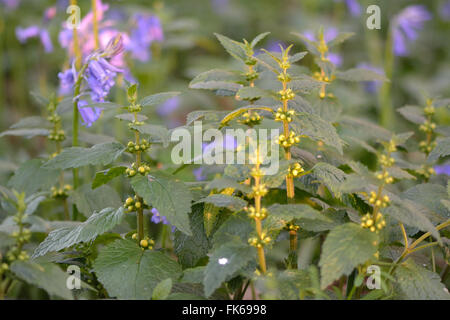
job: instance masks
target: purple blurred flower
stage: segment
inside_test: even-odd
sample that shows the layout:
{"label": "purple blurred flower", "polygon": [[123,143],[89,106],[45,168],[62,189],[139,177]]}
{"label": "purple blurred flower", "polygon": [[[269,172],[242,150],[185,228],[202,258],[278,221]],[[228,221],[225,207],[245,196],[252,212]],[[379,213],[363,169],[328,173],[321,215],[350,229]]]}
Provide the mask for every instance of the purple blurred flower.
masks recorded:
{"label": "purple blurred flower", "polygon": [[118,72],[122,72],[123,70],[116,67],[103,58],[96,59],[89,60],[89,64],[85,74],[85,78],[88,84],[90,91],[91,98],[95,102],[104,102],[106,97],[109,93],[110,89],[114,86],[115,82],[115,78]]}
{"label": "purple blurred flower", "polygon": [[[372,93],[376,93],[380,87],[381,87],[382,83],[381,81],[364,81],[363,84],[366,92]],[[367,63],[361,63],[357,66],[358,68],[367,69],[373,71],[381,75],[384,75],[384,72],[382,68],[376,67],[371,65]]]}
{"label": "purple blurred flower", "polygon": [[161,23],[158,17],[153,15],[148,16],[140,14],[135,15],[136,27],[131,33],[129,41],[127,45],[126,44],[126,49],[131,52],[133,58],[143,62],[149,61],[151,57],[149,49],[152,42],[156,41],[160,42],[164,40],[164,37]]}
{"label": "purple blurred flower", "polygon": [[436,174],[441,175],[439,174],[450,176],[450,164],[445,164],[441,165],[436,165],[434,168]]}
{"label": "purple blurred flower", "polygon": [[[162,223],[165,225],[171,225],[170,223],[165,216],[161,216],[159,212],[156,208],[152,208],[151,211],[153,215],[152,214],[151,220],[153,223],[158,224]],[[172,233],[173,231],[174,233],[176,229],[175,226],[171,226]]]}
{"label": "purple blurred flower", "polygon": [[229,6],[229,0],[211,0],[211,4],[214,12],[215,11],[217,13],[222,13],[222,12],[227,10]]}
{"label": "purple blurred flower", "polygon": [[440,10],[440,14],[443,20],[449,21],[450,19],[450,0],[447,1],[441,5]]}
{"label": "purple blurred flower", "polygon": [[[331,27],[324,31],[324,39],[326,43],[327,43],[333,40],[337,37],[339,33],[337,29],[333,27]],[[327,55],[328,60],[337,66],[341,66],[343,62],[342,56],[338,54],[329,52]],[[306,31],[302,34],[309,40],[315,42],[319,41],[315,35],[312,31]]]}
{"label": "purple blurred flower", "polygon": [[[224,151],[231,151],[236,149],[237,147],[237,141],[235,137],[231,135],[225,135],[223,139],[211,142],[203,145],[203,154],[210,154],[213,150],[222,148],[221,149]],[[219,144],[221,143],[222,145]]]}
{"label": "purple blurred flower", "polygon": [[6,9],[12,10],[16,9],[20,3],[20,0],[1,0],[1,3],[5,5],[8,8]]}
{"label": "purple blurred flower", "polygon": [[180,98],[177,96],[169,99],[158,107],[157,112],[160,116],[167,116],[169,115],[178,109],[180,105]]}
{"label": "purple blurred flower", "polygon": [[20,43],[25,43],[28,39],[39,36],[42,44],[43,44],[45,52],[49,53],[53,51],[53,45],[48,32],[47,30],[38,26],[32,26],[25,28],[17,27],[16,30],[16,35]]}
{"label": "purple blurred flower", "polygon": [[82,118],[83,122],[83,126],[84,124],[88,128],[92,126],[92,124],[98,120],[101,114],[103,109],[101,108],[97,108],[83,107],[88,105],[88,102],[84,101],[85,100],[80,100],[78,103],[78,109]]}
{"label": "purple blurred flower", "polygon": [[[352,16],[360,16],[361,12],[361,6],[357,0],[345,0],[345,2],[349,11]],[[335,2],[342,2],[342,0],[335,0]]]}
{"label": "purple blurred flower", "polygon": [[281,53],[281,50],[280,45],[284,48],[286,48],[286,45],[281,41],[275,41],[273,40],[269,42],[267,46],[267,51],[272,52],[277,52]]}
{"label": "purple blurred flower", "polygon": [[62,95],[67,95],[72,93],[73,87],[75,83],[75,78],[76,76],[73,68],[72,68],[65,71],[59,73],[58,76],[60,83],[59,94]]}
{"label": "purple blurred flower", "polygon": [[204,169],[203,167],[199,167],[199,168],[193,170],[193,173],[197,181],[202,181],[206,180],[207,177],[206,176],[204,173]]}
{"label": "purple blurred flower", "polygon": [[417,39],[419,31],[423,28],[424,23],[432,18],[431,14],[427,11],[425,7],[421,5],[411,5],[402,10],[398,15],[394,17],[392,27],[393,43],[393,47],[395,55],[400,56],[406,56],[409,52],[407,46],[408,42],[412,42]]}

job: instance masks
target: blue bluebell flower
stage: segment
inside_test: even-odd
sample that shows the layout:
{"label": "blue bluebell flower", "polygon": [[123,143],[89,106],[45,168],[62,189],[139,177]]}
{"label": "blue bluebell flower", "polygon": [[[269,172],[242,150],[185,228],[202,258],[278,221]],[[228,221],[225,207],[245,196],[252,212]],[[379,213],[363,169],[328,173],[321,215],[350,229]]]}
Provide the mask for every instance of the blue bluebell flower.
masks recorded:
{"label": "blue bluebell flower", "polygon": [[16,35],[20,43],[26,43],[28,39],[39,36],[42,44],[43,44],[45,52],[49,53],[53,51],[53,45],[48,32],[47,30],[38,26],[32,26],[25,28],[17,27],[16,30]]}
{"label": "blue bluebell flower", "polygon": [[[382,85],[382,81],[375,80],[377,81],[367,81],[363,82],[364,88],[366,92],[371,93],[376,93],[381,86]],[[376,67],[367,63],[361,63],[357,66],[358,68],[367,69],[373,71],[381,75],[384,75],[384,71],[382,68]]]}
{"label": "blue bluebell flower", "polygon": [[439,11],[440,13],[441,18],[446,21],[449,21],[450,19],[450,0],[447,0],[446,2],[442,4]]}
{"label": "blue bluebell flower", "polygon": [[90,91],[91,99],[95,102],[105,102],[105,99],[109,93],[111,88],[115,85],[115,78],[118,72],[122,72],[123,70],[116,67],[109,63],[106,59],[102,58],[94,59],[89,61],[89,64],[85,74],[85,78],[89,87]]}
{"label": "blue bluebell flower", "polygon": [[[357,0],[345,0],[346,5],[348,9],[348,10],[352,16],[360,16],[361,14],[361,6]],[[335,0],[335,2],[342,2],[342,0]]]}
{"label": "blue bluebell flower", "polygon": [[150,45],[155,41],[162,42],[164,39],[163,31],[160,19],[156,16],[152,15],[148,16],[140,14],[135,15],[136,27],[131,33],[129,41],[127,44],[126,49],[131,52],[133,58],[143,62],[149,61],[151,57],[150,50]]}
{"label": "blue bluebell flower", "polygon": [[204,172],[204,168],[202,167],[200,167],[193,170],[193,173],[197,181],[205,181],[207,177]]}
{"label": "blue bluebell flower", "polygon": [[177,96],[174,97],[169,99],[158,107],[157,109],[157,113],[161,116],[167,116],[176,111],[180,106],[181,99]]}
{"label": "blue bluebell flower", "polygon": [[438,165],[437,164],[434,168],[436,174],[441,175],[439,174],[450,176],[450,163],[446,163],[448,164]]}
{"label": "blue bluebell flower", "polygon": [[395,16],[392,26],[393,48],[395,55],[400,56],[404,56],[409,55],[408,44],[416,40],[420,31],[423,27],[425,22],[431,19],[431,15],[423,5],[411,5],[402,10],[399,14]]}
{"label": "blue bluebell flower", "polygon": [[19,5],[20,4],[20,0],[1,0],[1,3],[5,5],[7,9],[12,10],[16,9]]}
{"label": "blue bluebell flower", "polygon": [[162,224],[171,226],[172,233],[173,232],[175,232],[176,228],[170,224],[170,223],[165,216],[161,216],[159,212],[156,208],[152,208],[151,211],[153,215],[152,214],[151,221],[156,224],[164,223]]}
{"label": "blue bluebell flower", "polygon": [[83,100],[79,100],[78,105],[78,109],[81,116],[82,117],[83,125],[89,128],[90,127],[98,120],[101,114],[103,109],[102,108],[98,108],[84,107],[88,105],[88,102]]}
{"label": "blue bluebell flower", "polygon": [[58,74],[58,77],[60,81],[59,92],[60,95],[68,95],[72,93],[74,87],[76,74],[73,68],[66,70]]}

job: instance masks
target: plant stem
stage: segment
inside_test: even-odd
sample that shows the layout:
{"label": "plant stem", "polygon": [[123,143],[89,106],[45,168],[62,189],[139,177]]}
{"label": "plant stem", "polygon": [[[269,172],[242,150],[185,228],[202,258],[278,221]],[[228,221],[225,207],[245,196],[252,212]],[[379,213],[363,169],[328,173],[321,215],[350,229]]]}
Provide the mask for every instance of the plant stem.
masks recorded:
{"label": "plant stem", "polygon": [[[262,273],[265,274],[266,272],[266,263],[264,251],[264,249],[261,245],[261,247],[257,247],[257,250],[260,268]],[[255,217],[255,221],[256,229],[259,239],[261,239],[262,231],[262,223],[260,219]],[[257,212],[261,212],[261,196],[259,195],[255,195],[255,211]],[[260,176],[255,176],[254,178],[255,182],[255,186],[259,191],[260,181]],[[259,145],[257,148],[257,158],[256,165],[257,171],[260,167],[259,154]]]}
{"label": "plant stem", "polygon": [[[380,114],[380,121],[383,126],[389,129],[393,127],[395,115],[394,114],[391,97],[391,82],[385,81],[382,86],[379,94]],[[385,48],[385,73],[386,77],[391,81],[393,73],[394,58],[393,49],[392,30],[393,29],[389,28],[388,35]]]}
{"label": "plant stem", "polygon": [[[76,69],[79,69],[81,66],[82,60],[82,56],[79,44],[78,32],[76,27],[74,27],[73,30],[73,50],[75,57],[75,63]],[[71,5],[77,5],[77,0],[71,0]]]}
{"label": "plant stem", "polygon": [[93,30],[95,42],[95,50],[98,50],[99,48],[99,36],[98,19],[97,0],[92,0],[92,4],[93,20]]}

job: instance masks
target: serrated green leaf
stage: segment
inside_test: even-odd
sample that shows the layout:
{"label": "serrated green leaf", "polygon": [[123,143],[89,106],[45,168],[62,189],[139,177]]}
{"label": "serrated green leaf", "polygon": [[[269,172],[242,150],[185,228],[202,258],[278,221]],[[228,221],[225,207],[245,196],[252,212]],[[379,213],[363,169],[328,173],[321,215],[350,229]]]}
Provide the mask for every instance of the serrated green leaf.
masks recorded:
{"label": "serrated green leaf", "polygon": [[52,168],[65,170],[71,168],[77,168],[89,165],[95,166],[96,165],[100,165],[105,166],[111,163],[115,160],[125,151],[125,147],[121,144],[116,142],[112,142],[108,143],[97,144],[90,148],[74,147],[65,149],[58,155],[44,164],[43,168]]}
{"label": "serrated green leaf", "polygon": [[256,250],[248,245],[238,242],[230,242],[223,245],[213,252],[207,265],[205,271],[205,275],[203,283],[205,290],[205,294],[208,298],[227,278],[229,276],[244,268],[254,258]]}
{"label": "serrated green leaf", "polygon": [[107,183],[115,178],[125,174],[127,167],[121,166],[117,167],[115,167],[98,172],[96,174],[92,183],[92,189],[95,189]]}
{"label": "serrated green leaf", "polygon": [[50,122],[47,120],[39,116],[32,116],[30,117],[26,117],[21,119],[16,123],[10,126],[10,129],[14,129],[33,128],[47,128],[50,126]]}
{"label": "serrated green leaf", "polygon": [[435,200],[445,199],[449,199],[446,188],[440,185],[428,183],[424,184],[417,185],[403,192],[402,196],[410,200],[417,202],[438,214],[445,220],[450,219],[450,210],[444,207],[440,202]]}
{"label": "serrated green leaf", "polygon": [[213,246],[218,247],[226,243],[236,241],[240,241],[245,244],[247,243],[250,234],[254,231],[254,227],[251,222],[248,218],[246,214],[236,214],[229,217],[219,228],[214,234],[213,239]]}
{"label": "serrated green leaf", "polygon": [[289,82],[289,88],[290,88],[295,92],[299,92],[307,94],[308,93],[312,92],[312,91],[320,89],[323,84],[325,84],[324,82],[320,81],[317,80],[311,77],[305,76],[301,76],[303,77],[299,77],[295,78]]}
{"label": "serrated green leaf", "polygon": [[436,147],[432,150],[428,157],[428,162],[433,162],[438,160],[439,158],[444,157],[450,155],[450,137],[446,137],[446,138],[439,139],[438,138]]}
{"label": "serrated green leaf", "polygon": [[396,179],[405,179],[414,180],[417,178],[415,177],[407,172],[408,171],[403,170],[400,168],[396,166],[392,167],[391,167],[387,170],[389,174],[389,175]]}
{"label": "serrated green leaf", "polygon": [[219,90],[228,90],[233,92],[237,92],[243,85],[245,79],[239,74],[231,71],[222,70],[218,69],[215,69],[202,73],[196,76],[190,83],[188,88],[196,89]]}
{"label": "serrated green leaf", "polygon": [[192,211],[189,215],[192,232],[192,236],[189,236],[177,230],[174,235],[174,250],[180,262],[183,267],[194,267],[200,259],[206,256],[210,248],[210,243],[208,238],[205,233],[203,218],[203,205],[197,205],[193,207]]}
{"label": "serrated green leaf", "polygon": [[120,197],[116,191],[111,187],[107,185],[103,185],[96,189],[92,190],[90,184],[85,184],[71,193],[69,200],[74,203],[77,207],[77,209],[87,217],[91,216],[94,212],[99,211],[107,207],[111,208],[119,208],[122,204]]}
{"label": "serrated green leaf", "polygon": [[291,64],[299,61],[305,57],[305,56],[309,53],[305,51],[303,52],[299,52],[290,56],[289,56],[288,60]]}
{"label": "serrated green leaf", "polygon": [[221,177],[210,182],[205,186],[205,190],[209,190],[216,189],[219,191],[228,188],[232,188],[240,191],[244,193],[251,193],[252,190],[251,187],[245,184],[239,183],[232,179],[225,177]]}
{"label": "serrated green leaf", "polygon": [[38,263],[31,261],[14,261],[11,266],[11,271],[19,278],[32,285],[34,285],[46,291],[49,295],[54,296],[68,300],[73,300],[72,291],[68,289],[66,285],[68,274],[61,270],[57,265],[50,263]]}
{"label": "serrated green leaf", "polygon": [[412,122],[417,124],[421,124],[425,122],[427,120],[426,119],[423,113],[423,109],[417,106],[410,106],[408,105],[398,109],[397,110],[403,117]]}
{"label": "serrated green leaf", "polygon": [[270,32],[264,32],[266,33],[262,33],[257,36],[252,40],[251,44],[250,44],[253,49],[261,40],[262,40],[270,34]]}
{"label": "serrated green leaf", "polygon": [[59,170],[55,170],[50,168],[44,168],[42,165],[43,161],[39,159],[33,159],[23,163],[8,182],[8,187],[14,189],[19,192],[25,192],[26,195],[30,195],[40,190],[44,191],[48,191],[56,182],[59,176]]}
{"label": "serrated green leaf", "polygon": [[272,112],[273,110],[272,108],[260,106],[247,106],[245,107],[239,108],[226,115],[222,120],[221,122],[221,126],[223,126],[227,124],[230,121],[238,117],[246,112],[253,110],[262,110]]}
{"label": "serrated green leaf", "polygon": [[175,283],[181,275],[181,267],[172,259],[160,252],[147,250],[142,250],[135,242],[127,240],[118,240],[104,247],[94,263],[94,270],[99,280],[104,286],[111,297],[116,297],[119,299],[139,299],[137,300],[151,299],[155,287],[162,281],[169,278]]}
{"label": "serrated green leaf", "polygon": [[135,115],[131,113],[123,113],[125,114],[120,114],[115,116],[115,118],[116,118],[123,121],[134,122],[136,119],[137,117],[137,121],[143,122],[144,121],[148,120],[148,117],[142,114],[137,114],[135,118]]}
{"label": "serrated green leaf", "polygon": [[159,125],[155,125],[147,124],[145,125],[132,125],[131,128],[138,131],[143,134],[146,135],[150,136],[149,142],[153,143],[162,143],[163,147],[168,147],[170,142],[170,138],[169,131],[164,127]]}
{"label": "serrated green leaf", "polygon": [[181,94],[180,92],[165,92],[163,93],[159,93],[145,97],[138,103],[144,107],[151,106],[157,106],[162,104],[168,100]]}
{"label": "serrated green leaf", "polygon": [[309,51],[313,54],[317,56],[320,56],[320,53],[318,49],[317,50],[318,43],[314,41],[309,40],[308,37],[304,36],[303,34],[299,33],[292,32],[291,34],[295,35],[296,36],[302,40],[305,44],[308,50]]}
{"label": "serrated green leaf", "polygon": [[390,206],[382,210],[382,212],[405,224],[413,227],[417,227],[420,231],[429,232],[440,242],[440,237],[439,233],[423,211],[423,206],[419,205],[412,201],[407,199],[393,199]]}
{"label": "serrated green leaf", "polygon": [[336,149],[340,154],[343,154],[343,142],[337,133],[335,127],[328,122],[322,119],[318,116],[313,114],[303,113],[297,113],[294,118],[294,120],[291,124],[297,134],[302,134],[306,135],[312,139],[315,140],[321,141],[325,144]]}
{"label": "serrated green leaf", "polygon": [[123,106],[119,104],[110,102],[101,102],[99,103],[95,103],[89,104],[85,106],[79,106],[79,108],[94,108],[111,109],[118,109],[123,108]]}
{"label": "serrated green leaf", "polygon": [[349,33],[340,33],[332,40],[327,43],[328,48],[331,48],[344,42],[355,35],[355,33],[351,32]]}
{"label": "serrated green leaf", "polygon": [[331,190],[336,196],[340,196],[340,188],[341,184],[345,181],[346,175],[343,171],[329,164],[321,162],[315,165],[311,170],[314,174],[319,180],[321,182]]}
{"label": "serrated green leaf", "polygon": [[152,300],[166,300],[170,294],[172,290],[173,280],[170,278],[164,280],[157,284],[153,291],[152,296]]}
{"label": "serrated green leaf", "polygon": [[240,100],[245,100],[252,101],[260,99],[260,98],[269,97],[271,96],[269,92],[260,88],[254,87],[243,87],[239,89],[240,90],[236,93],[236,97]]}
{"label": "serrated green leaf", "polygon": [[244,200],[240,198],[229,195],[221,194],[214,194],[197,201],[197,203],[208,203],[212,204],[217,207],[221,207],[226,208],[232,211],[239,211],[243,209],[247,204],[248,203]]}
{"label": "serrated green leaf", "polygon": [[450,295],[441,281],[439,275],[424,268],[417,265],[412,259],[408,259],[407,261],[398,266],[394,274],[397,281],[396,286],[397,286],[405,299],[412,300],[450,300]]}
{"label": "serrated green leaf", "polygon": [[341,72],[340,71],[336,72],[336,77],[343,80],[348,81],[364,82],[365,81],[388,81],[388,79],[383,75],[376,72],[372,70],[360,68],[353,68],[355,69],[351,69]]}
{"label": "serrated green leaf", "polygon": [[324,289],[343,275],[349,275],[353,270],[357,266],[364,263],[368,260],[373,257],[377,250],[377,246],[373,244],[379,239],[376,234],[354,223],[347,223],[333,229],[328,235],[323,245],[323,249],[321,255],[319,265],[321,268],[321,288]]}
{"label": "serrated green leaf", "polygon": [[27,139],[32,138],[38,136],[47,136],[49,135],[49,131],[48,129],[36,128],[28,128],[26,129],[16,129],[4,131],[5,132],[0,133],[0,137],[7,136],[21,136],[27,138]]}
{"label": "serrated green leaf", "polygon": [[136,193],[140,195],[146,202],[158,210],[161,215],[167,217],[168,221],[179,230],[188,235],[192,235],[189,223],[188,213],[190,212],[192,196],[188,187],[183,182],[178,180],[171,175],[159,172],[155,172],[147,177],[139,176],[134,177],[131,181],[131,184]]}
{"label": "serrated green leaf", "polygon": [[124,217],[124,208],[115,209],[111,208],[106,208],[98,212],[96,212],[89,217],[86,221],[79,225],[74,227],[64,227],[50,232],[46,239],[37,247],[33,255],[33,259],[44,255],[49,252],[58,251],[82,242],[89,242],[95,239],[97,236],[109,231],[117,225],[121,223]]}
{"label": "serrated green leaf", "polygon": [[241,43],[240,43],[220,34],[214,33],[214,34],[225,49],[231,56],[240,61],[244,62],[247,58],[245,46]]}

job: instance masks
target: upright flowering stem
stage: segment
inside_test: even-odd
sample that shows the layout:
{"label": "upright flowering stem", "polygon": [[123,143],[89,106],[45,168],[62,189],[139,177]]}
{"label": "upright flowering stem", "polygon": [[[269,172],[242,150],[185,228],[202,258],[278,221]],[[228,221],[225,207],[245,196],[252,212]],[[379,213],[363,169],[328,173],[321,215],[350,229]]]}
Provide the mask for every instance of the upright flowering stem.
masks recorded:
{"label": "upright flowering stem", "polygon": [[93,20],[93,29],[95,44],[95,50],[98,50],[100,46],[99,41],[99,34],[98,19],[97,0],[92,0],[92,4]]}
{"label": "upright flowering stem", "polygon": [[[379,93],[380,113],[380,121],[383,126],[387,128],[392,128],[394,121],[394,115],[391,98],[391,82],[385,81],[383,84]],[[388,32],[388,37],[386,42],[385,55],[384,68],[385,74],[388,79],[392,79],[394,60],[393,45],[392,28],[390,28]]]}
{"label": "upright flowering stem", "polygon": [[256,156],[255,167],[252,169],[251,174],[254,180],[253,193],[255,206],[247,209],[250,218],[254,219],[257,236],[249,239],[249,243],[257,248],[258,259],[261,273],[265,274],[267,270],[264,249],[264,245],[270,243],[271,239],[262,229],[262,222],[267,216],[267,209],[261,207],[261,201],[262,198],[268,191],[265,185],[261,183],[261,178],[263,174],[260,168],[261,163],[260,154],[260,149],[259,144],[256,149]]}
{"label": "upright flowering stem", "polygon": [[[77,71],[80,67],[81,69],[82,59],[82,55],[79,43],[78,31],[76,27],[74,27],[73,30],[73,50],[75,57],[75,64]],[[77,5],[77,0],[71,0],[71,5]]]}
{"label": "upright flowering stem", "polygon": [[[134,119],[130,124],[130,129],[134,131],[135,136],[135,140],[128,143],[127,148],[128,152],[135,154],[135,163],[125,171],[127,175],[130,179],[139,174],[145,176],[147,176],[150,171],[150,167],[142,162],[142,152],[146,151],[150,146],[149,142],[145,139],[141,139],[139,131],[132,127],[141,125],[144,123],[139,121],[139,114],[142,110],[142,106],[137,103],[137,85],[133,85],[128,90],[128,98],[130,105],[127,111],[133,115]],[[144,208],[149,207],[143,199],[137,193],[133,198],[129,197],[125,203],[125,207],[129,213],[135,211],[137,214],[137,234],[134,236],[143,248],[150,248],[154,242],[144,235]]]}

